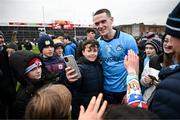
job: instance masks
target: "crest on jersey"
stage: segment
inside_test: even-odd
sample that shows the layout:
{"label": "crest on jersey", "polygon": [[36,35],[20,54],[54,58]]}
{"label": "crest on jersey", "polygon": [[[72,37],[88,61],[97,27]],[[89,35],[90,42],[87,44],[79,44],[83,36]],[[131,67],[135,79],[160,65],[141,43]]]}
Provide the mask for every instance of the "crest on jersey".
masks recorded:
{"label": "crest on jersey", "polygon": [[123,49],[121,45],[117,45],[116,49],[117,51],[121,51]]}

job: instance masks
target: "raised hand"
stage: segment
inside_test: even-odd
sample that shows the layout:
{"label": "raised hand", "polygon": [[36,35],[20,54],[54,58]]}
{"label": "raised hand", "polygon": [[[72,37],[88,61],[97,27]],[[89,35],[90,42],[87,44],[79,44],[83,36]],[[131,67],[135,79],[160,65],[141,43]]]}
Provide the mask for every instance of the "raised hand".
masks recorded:
{"label": "raised hand", "polygon": [[95,96],[93,96],[90,102],[86,111],[85,110],[83,106],[80,107],[80,112],[78,120],[101,120],[103,119],[103,115],[107,106],[107,101],[104,101],[102,105],[100,107],[100,105],[103,95],[102,93],[99,94],[97,100]]}
{"label": "raised hand", "polygon": [[128,74],[138,74],[139,72],[139,57],[133,52],[135,51],[129,50],[128,49],[128,54],[129,55],[125,56],[124,63],[125,67],[128,72]]}

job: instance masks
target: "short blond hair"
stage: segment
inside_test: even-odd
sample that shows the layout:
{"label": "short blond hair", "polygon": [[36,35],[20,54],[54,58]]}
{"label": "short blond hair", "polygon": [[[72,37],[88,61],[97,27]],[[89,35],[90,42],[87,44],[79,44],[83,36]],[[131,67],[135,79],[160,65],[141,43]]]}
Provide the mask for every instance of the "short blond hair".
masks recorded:
{"label": "short blond hair", "polygon": [[69,112],[70,114],[70,109],[72,97],[70,92],[65,86],[60,84],[55,84],[57,85],[50,85],[46,87],[39,90],[31,100],[28,104],[26,108],[25,117],[27,119],[63,119],[68,118]]}

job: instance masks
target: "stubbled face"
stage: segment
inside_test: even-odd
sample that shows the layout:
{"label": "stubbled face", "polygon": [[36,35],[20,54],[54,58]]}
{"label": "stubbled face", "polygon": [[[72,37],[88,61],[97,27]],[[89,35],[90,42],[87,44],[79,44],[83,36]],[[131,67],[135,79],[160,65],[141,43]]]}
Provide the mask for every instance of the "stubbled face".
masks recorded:
{"label": "stubbled face", "polygon": [[50,46],[48,46],[44,48],[43,47],[42,54],[48,57],[52,57],[54,53],[54,47]]}
{"label": "stubbled face", "polygon": [[87,40],[94,40],[95,38],[95,33],[94,32],[90,32],[88,33],[87,34]]}
{"label": "stubbled face", "polygon": [[95,25],[98,31],[101,36],[106,36],[104,37],[108,36],[108,33],[109,35],[112,28],[113,18],[114,17],[110,17],[105,13],[100,13],[102,14],[95,15],[93,18],[94,25]]}
{"label": "stubbled face", "polygon": [[59,47],[55,49],[55,54],[59,56],[63,55],[63,48],[61,47]]}
{"label": "stubbled face", "polygon": [[41,77],[42,71],[42,69],[40,65],[39,67],[35,68],[28,73],[27,74],[28,78],[29,78],[34,82],[38,81]]}
{"label": "stubbled face", "polygon": [[4,38],[1,34],[0,36],[0,47],[3,46],[4,42]]}
{"label": "stubbled face", "polygon": [[84,47],[86,48],[82,51],[82,53],[87,60],[91,61],[95,61],[97,57],[98,53],[98,49],[96,45],[96,47],[89,47],[92,45],[88,44]]}
{"label": "stubbled face", "polygon": [[170,43],[171,36],[170,35],[166,35],[163,43],[163,47],[164,53],[171,54],[169,53],[174,53],[173,47],[171,41]]}
{"label": "stubbled face", "polygon": [[147,44],[145,47],[145,52],[148,57],[152,57],[152,56],[156,55],[156,53],[155,49],[151,44]]}
{"label": "stubbled face", "polygon": [[173,48],[177,55],[180,55],[180,38],[178,38],[171,36],[170,41],[171,45],[172,43]]}

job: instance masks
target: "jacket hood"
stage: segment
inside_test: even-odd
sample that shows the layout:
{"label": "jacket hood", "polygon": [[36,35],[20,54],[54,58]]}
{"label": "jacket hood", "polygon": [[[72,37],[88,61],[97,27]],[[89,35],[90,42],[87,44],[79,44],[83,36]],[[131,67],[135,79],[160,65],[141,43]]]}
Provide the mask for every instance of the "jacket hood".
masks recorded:
{"label": "jacket hood", "polygon": [[26,76],[25,74],[25,70],[27,67],[28,62],[33,58],[37,58],[40,59],[41,63],[42,61],[42,66],[46,66],[43,63],[42,59],[37,55],[29,51],[25,50],[21,50],[17,51],[13,54],[10,56],[9,60],[11,68],[14,73],[15,78],[22,84],[24,84],[28,82],[26,81],[25,80]]}

